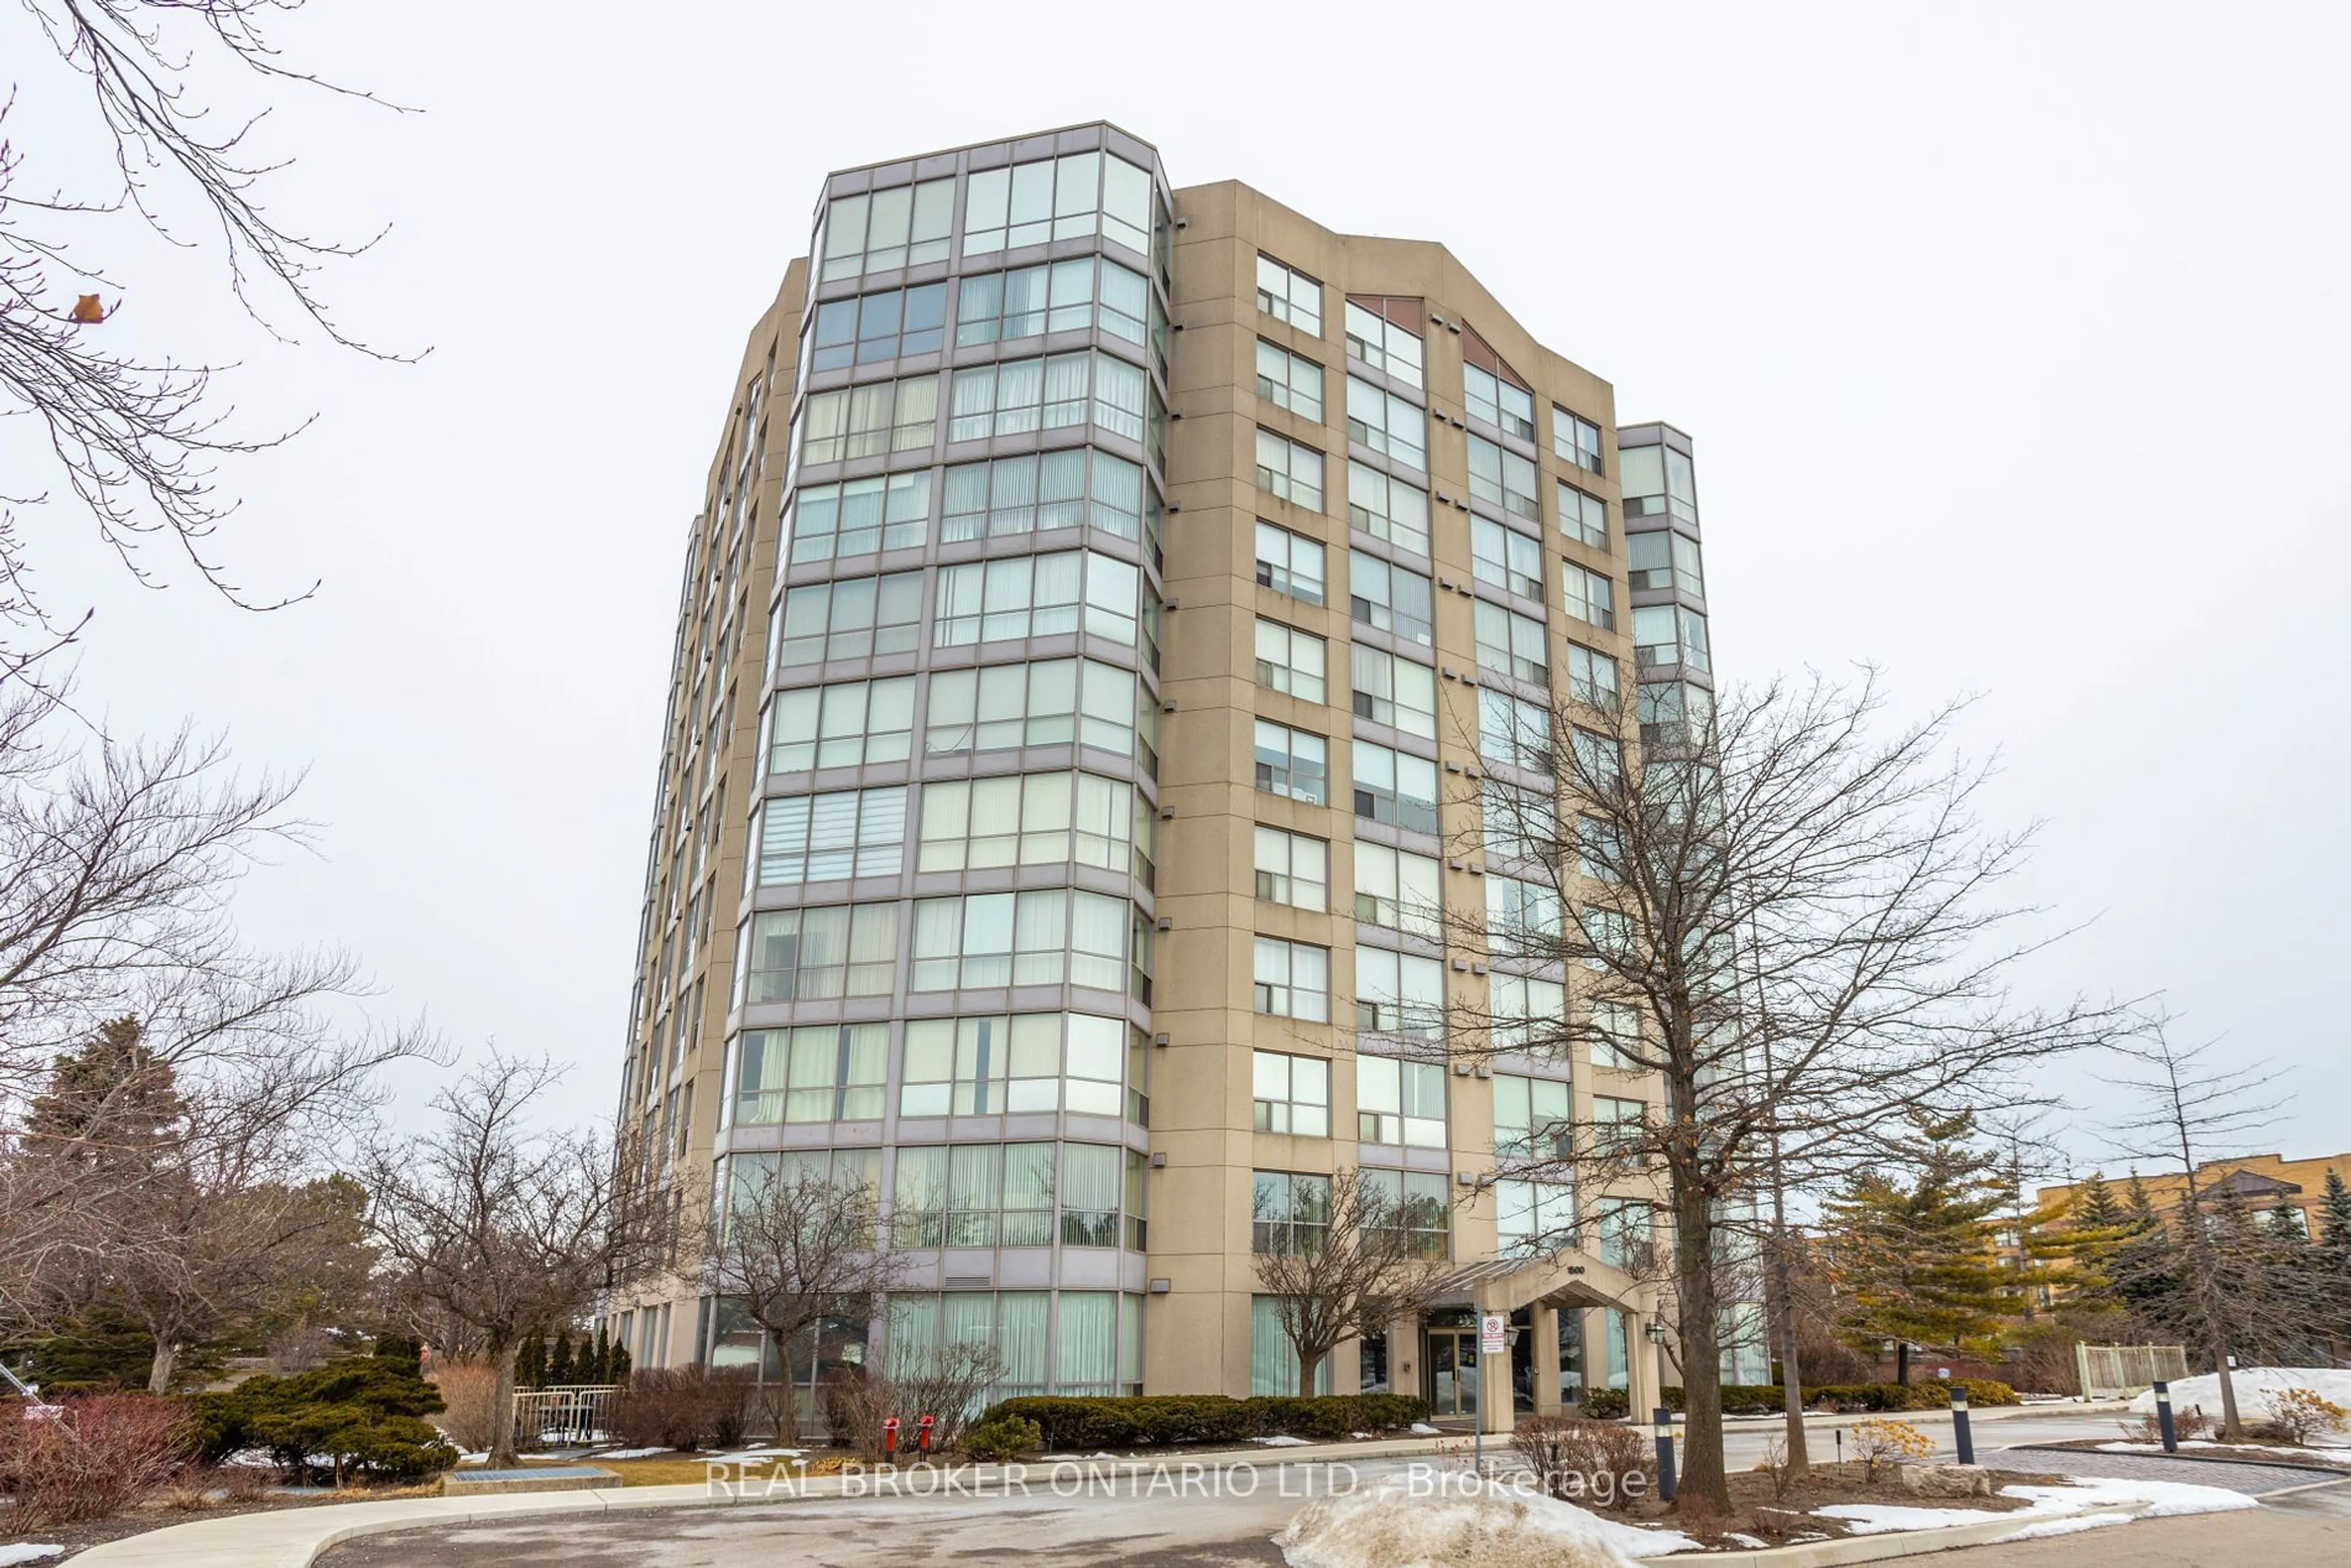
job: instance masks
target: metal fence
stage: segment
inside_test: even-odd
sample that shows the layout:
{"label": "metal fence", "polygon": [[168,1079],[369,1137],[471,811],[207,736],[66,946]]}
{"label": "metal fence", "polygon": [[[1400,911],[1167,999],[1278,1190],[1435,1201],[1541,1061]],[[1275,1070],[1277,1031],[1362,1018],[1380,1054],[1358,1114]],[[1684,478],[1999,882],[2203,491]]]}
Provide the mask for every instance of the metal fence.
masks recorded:
{"label": "metal fence", "polygon": [[2189,1375],[2184,1347],[2152,1345],[2094,1345],[2077,1342],[2076,1361],[2083,1396],[2094,1399],[2132,1397],[2149,1389],[2155,1381],[2178,1381]]}
{"label": "metal fence", "polygon": [[616,1387],[606,1385],[570,1385],[517,1391],[514,1396],[515,1431],[521,1447],[581,1444],[602,1438],[608,1433],[607,1417]]}

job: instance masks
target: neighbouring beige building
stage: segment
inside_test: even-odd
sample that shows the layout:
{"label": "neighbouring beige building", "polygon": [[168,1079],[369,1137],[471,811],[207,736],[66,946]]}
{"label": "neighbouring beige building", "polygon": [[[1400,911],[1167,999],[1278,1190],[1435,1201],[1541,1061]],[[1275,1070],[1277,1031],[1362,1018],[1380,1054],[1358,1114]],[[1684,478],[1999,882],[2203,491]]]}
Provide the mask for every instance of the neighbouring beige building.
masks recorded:
{"label": "neighbouring beige building", "polygon": [[[1619,428],[1610,384],[1533,339],[1440,243],[1341,235],[1238,183],[1169,188],[1153,146],[1100,122],[833,173],[817,205],[810,247],[750,333],[687,548],[621,1113],[687,1189],[789,1160],[872,1183],[914,1270],[876,1322],[834,1322],[788,1370],[804,1386],[832,1366],[984,1337],[1007,1364],[1003,1392],[1291,1392],[1296,1368],[1254,1283],[1253,1248],[1314,1220],[1331,1171],[1359,1165],[1430,1218],[1426,1247],[1457,1266],[1451,1304],[1340,1351],[1329,1386],[1425,1393],[1446,1416],[1554,1409],[1612,1385],[1646,1409],[1659,1375],[1655,1290],[1619,1269],[1638,1222],[1596,1223],[1604,1197],[1497,1174],[1554,1125],[1639,1114],[1654,1083],[1589,1062],[1447,1051],[1447,1002],[1538,1019],[1578,1005],[1573,977],[1466,948],[1416,909],[1487,911],[1507,883],[1458,847],[1487,787],[1516,771],[1500,727],[1519,704],[1639,689],[1641,717],[1669,721],[1711,688],[1689,439],[1664,423]],[[725,1302],[677,1295],[614,1304],[610,1320],[643,1364],[781,1364]],[[1510,1314],[1510,1354],[1478,1357],[1478,1312]]]}

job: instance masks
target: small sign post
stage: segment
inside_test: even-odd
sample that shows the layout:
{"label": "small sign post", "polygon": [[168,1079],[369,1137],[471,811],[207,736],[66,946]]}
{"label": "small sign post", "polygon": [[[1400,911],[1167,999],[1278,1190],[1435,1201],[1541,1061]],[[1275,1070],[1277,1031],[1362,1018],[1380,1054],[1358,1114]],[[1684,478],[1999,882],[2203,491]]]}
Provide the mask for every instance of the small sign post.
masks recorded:
{"label": "small sign post", "polygon": [[1506,1313],[1484,1312],[1479,1315],[1478,1382],[1473,1430],[1473,1464],[1482,1479],[1482,1438],[1487,1412],[1485,1406],[1482,1371],[1485,1356],[1508,1354],[1508,1319]]}

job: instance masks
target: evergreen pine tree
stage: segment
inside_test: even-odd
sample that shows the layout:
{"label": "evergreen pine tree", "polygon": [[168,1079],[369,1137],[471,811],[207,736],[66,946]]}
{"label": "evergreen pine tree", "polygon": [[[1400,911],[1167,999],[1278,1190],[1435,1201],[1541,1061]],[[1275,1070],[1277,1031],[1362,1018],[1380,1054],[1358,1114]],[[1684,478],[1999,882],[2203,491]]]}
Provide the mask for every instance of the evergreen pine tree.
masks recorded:
{"label": "evergreen pine tree", "polygon": [[569,1386],[579,1383],[574,1364],[574,1350],[569,1333],[567,1328],[559,1330],[548,1361],[545,1384],[549,1386]]}
{"label": "evergreen pine tree", "polygon": [[609,1361],[605,1380],[610,1383],[617,1384],[627,1376],[632,1365],[632,1357],[624,1343],[616,1339],[611,1345]]}
{"label": "evergreen pine tree", "polygon": [[610,1344],[604,1325],[600,1322],[593,1335],[589,1380],[591,1384],[601,1385],[610,1382]]}
{"label": "evergreen pine tree", "polygon": [[548,1367],[548,1348],[543,1333],[534,1333],[525,1338],[517,1352],[515,1377],[517,1388],[536,1389],[546,1385]]}
{"label": "evergreen pine tree", "polygon": [[185,1113],[171,1062],[156,1057],[145,1045],[143,1025],[136,1017],[127,1016],[105,1022],[76,1052],[55,1059],[47,1088],[29,1104],[19,1139],[28,1153],[69,1158],[95,1168],[152,1168],[158,1151],[168,1147],[183,1130]]}
{"label": "evergreen pine tree", "polygon": [[1966,1340],[1992,1332],[2001,1321],[2005,1281],[1991,1243],[2002,1192],[1988,1173],[1989,1159],[1970,1143],[1972,1121],[1965,1115],[1941,1120],[1918,1117],[1911,1167],[1903,1180],[1875,1171],[1856,1176],[1830,1206],[1830,1246],[1852,1301],[1841,1326],[1855,1345],[1872,1350],[1886,1337],[1904,1347],[1897,1359],[1897,1377],[1907,1382],[1908,1343],[1959,1349]]}
{"label": "evergreen pine tree", "polygon": [[2299,1247],[2307,1244],[2308,1239],[2302,1215],[2295,1206],[2282,1197],[2268,1213],[2267,1221],[2268,1233],[2275,1239]]}
{"label": "evergreen pine tree", "polygon": [[2132,1212],[2100,1172],[2095,1172],[2074,1195],[2069,1211],[2053,1239],[2063,1260],[2060,1277],[2074,1304],[2094,1309],[2116,1304],[2110,1273],[2116,1250],[2135,1233]]}

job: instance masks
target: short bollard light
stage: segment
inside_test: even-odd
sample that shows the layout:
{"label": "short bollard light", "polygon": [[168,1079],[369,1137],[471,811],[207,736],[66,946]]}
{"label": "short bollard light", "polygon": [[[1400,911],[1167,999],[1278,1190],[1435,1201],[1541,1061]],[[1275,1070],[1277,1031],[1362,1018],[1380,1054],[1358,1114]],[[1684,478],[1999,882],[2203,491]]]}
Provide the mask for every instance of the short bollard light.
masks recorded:
{"label": "short bollard light", "polygon": [[2152,1384],[2162,1448],[2168,1453],[2178,1452],[2178,1441],[2174,1415],[2168,1381],[2158,1380]]}
{"label": "short bollard light", "polygon": [[1958,1460],[1960,1465],[1972,1465],[1975,1461],[1971,1433],[1969,1401],[1966,1387],[1955,1383],[1949,1390]]}
{"label": "short bollard light", "polygon": [[1657,1494],[1661,1500],[1671,1501],[1677,1496],[1670,1410],[1659,1406],[1654,1411],[1657,1463]]}

